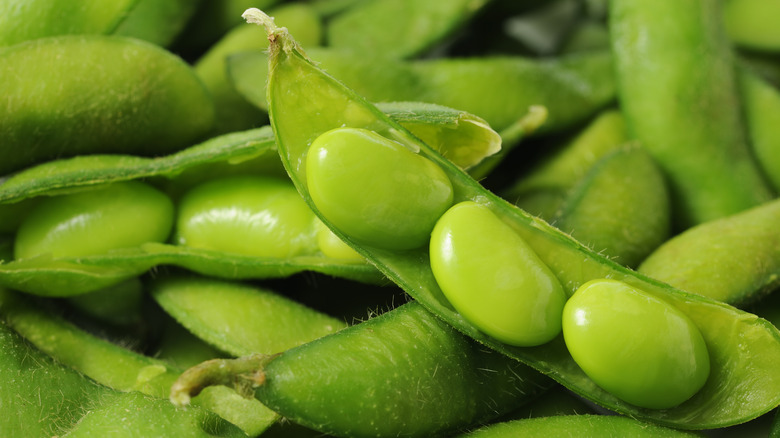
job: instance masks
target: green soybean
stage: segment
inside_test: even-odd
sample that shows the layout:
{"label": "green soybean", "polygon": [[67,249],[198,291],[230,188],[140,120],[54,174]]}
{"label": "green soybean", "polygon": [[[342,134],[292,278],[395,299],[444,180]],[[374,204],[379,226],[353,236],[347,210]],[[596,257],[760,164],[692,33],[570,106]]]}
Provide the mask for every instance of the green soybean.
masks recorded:
{"label": "green soybean", "polygon": [[636,437],[659,438],[666,437],[671,438],[696,437],[700,435],[646,423],[622,416],[592,415],[566,415],[539,418],[516,420],[509,422],[493,424],[459,436],[461,438],[507,438],[521,436],[531,437],[576,435],[585,438],[603,438]]}
{"label": "green soybean", "polygon": [[780,200],[776,200],[734,215],[701,224],[673,237],[654,251],[637,267],[640,272],[684,290],[736,305],[745,305],[774,290],[779,285],[780,267],[780,239],[776,226],[780,217]]}
{"label": "green soybean", "polygon": [[[420,154],[439,165],[454,185],[454,203],[469,200],[488,206],[494,214],[512,226],[556,276],[569,295],[588,280],[608,278],[620,280],[664,300],[677,307],[693,320],[708,346],[711,364],[711,377],[691,399],[672,409],[658,410],[639,408],[623,401],[600,388],[580,370],[567,351],[561,337],[538,347],[512,347],[487,336],[452,309],[437,284],[430,269],[427,250],[394,251],[380,250],[348,239],[344,240],[362,254],[385,275],[421,304],[460,331],[494,349],[537,368],[576,393],[614,411],[668,426],[691,429],[721,427],[747,421],[773,409],[780,401],[780,383],[775,366],[780,357],[780,332],[766,321],[717,301],[687,293],[629,270],[588,249],[564,233],[518,209],[485,189],[467,175],[424,144],[419,143]],[[310,141],[328,130],[343,126],[369,129],[386,136],[390,130],[399,131],[403,129],[360,96],[310,63],[289,35],[252,10],[247,16],[265,25],[274,42],[270,49],[269,97],[272,123],[283,162],[297,188],[308,202],[313,205],[305,182],[307,169],[302,167]],[[324,223],[342,239],[346,234],[320,215]]]}
{"label": "green soybean", "polygon": [[457,204],[442,215],[432,232],[430,242],[430,263],[433,274],[447,299],[461,315],[490,336],[510,345],[531,346],[547,343],[561,332],[561,313],[567,298],[558,280],[516,232],[491,212],[489,208],[470,201],[465,201]]}
{"label": "green soybean", "polygon": [[596,163],[582,179],[571,190],[551,222],[558,228],[571,234],[574,238],[620,263],[633,268],[669,237],[671,229],[671,206],[664,176],[652,158],[645,150],[635,144],[622,147],[609,153]]}
{"label": "green soybean", "polygon": [[55,0],[10,0],[0,3],[0,46],[12,45],[26,41],[51,36],[70,34],[109,34],[115,29],[140,0],[120,0],[109,3],[99,0],[88,0],[75,3],[64,4]]}
{"label": "green soybean", "polygon": [[167,196],[153,188],[140,182],[133,181],[109,185],[103,188],[46,199],[38,204],[17,231],[14,253],[17,260],[48,254],[54,257],[73,257],[106,253],[115,249],[137,246],[146,242],[162,242],[168,239],[173,223],[173,204]]}
{"label": "green soybean", "polygon": [[[405,145],[364,129],[338,128],[324,133],[314,140],[306,157],[307,183],[315,206],[323,215],[336,224],[351,237],[368,244],[389,249],[407,249],[418,248],[427,242],[437,219],[452,203],[452,187],[446,176],[435,164],[409,150]],[[397,221],[397,216],[403,216],[407,220]]]}
{"label": "green soybean", "polygon": [[151,295],[163,309],[198,336],[221,350],[236,356],[244,356],[257,353],[274,354],[334,332],[346,326],[344,322],[316,311],[268,290],[232,282],[214,279],[178,276],[155,279],[151,287]]}
{"label": "green soybean", "polygon": [[693,396],[704,384],[710,374],[710,361],[706,343],[693,321],[671,304],[620,281],[612,280],[592,280],[581,286],[567,302],[563,312],[563,334],[568,350],[577,364],[600,386],[621,399],[638,406],[654,409],[668,409],[678,405]]}
{"label": "green soybean", "polygon": [[6,48],[0,52],[0,91],[6,102],[0,110],[0,135],[4,139],[0,155],[0,175],[49,159],[92,153],[121,153],[152,155],[167,153],[181,149],[197,141],[210,130],[214,117],[214,108],[210,96],[190,67],[180,59],[160,48],[137,40],[112,36],[63,36],[40,39]]}
{"label": "green soybean", "polygon": [[657,161],[669,179],[675,214],[675,227],[679,230],[716,218],[726,216],[765,202],[772,196],[749,150],[740,113],[741,104],[737,90],[733,58],[722,23],[720,2],[705,0],[682,2],[671,0],[626,1],[610,2],[610,29],[621,107],[625,115],[630,135],[639,140]]}
{"label": "green soybean", "polygon": [[546,387],[546,378],[515,361],[472,342],[416,303],[410,303],[364,322],[269,358],[250,357],[229,361],[208,362],[187,371],[174,387],[172,399],[184,401],[203,384],[222,384],[237,374],[250,375],[259,383],[254,395],[266,405],[292,421],[321,432],[341,436],[438,436],[493,418],[527,401]]}
{"label": "green soybean", "polygon": [[289,181],[272,178],[243,176],[213,180],[194,187],[181,198],[177,210],[175,242],[180,245],[261,257],[287,258],[315,252],[315,217]]}

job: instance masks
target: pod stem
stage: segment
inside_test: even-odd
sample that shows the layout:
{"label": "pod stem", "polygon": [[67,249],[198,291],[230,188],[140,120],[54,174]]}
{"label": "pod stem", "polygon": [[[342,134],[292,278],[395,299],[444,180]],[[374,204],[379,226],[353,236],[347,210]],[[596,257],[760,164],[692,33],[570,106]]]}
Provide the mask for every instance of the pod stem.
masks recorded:
{"label": "pod stem", "polygon": [[192,398],[198,395],[201,391],[210,386],[222,385],[233,389],[241,395],[247,398],[253,397],[253,389],[265,383],[265,374],[263,369],[267,363],[279,354],[269,355],[258,354],[234,359],[214,359],[206,361],[187,370],[171,385],[170,400],[175,406],[185,406],[189,404]]}
{"label": "pod stem", "polygon": [[276,25],[274,18],[268,15],[259,9],[255,8],[248,8],[241,16],[249,23],[264,26],[270,43],[269,49],[272,53],[280,48],[286,52],[298,51],[301,55],[305,56],[303,49],[291,35],[286,27],[280,27]]}

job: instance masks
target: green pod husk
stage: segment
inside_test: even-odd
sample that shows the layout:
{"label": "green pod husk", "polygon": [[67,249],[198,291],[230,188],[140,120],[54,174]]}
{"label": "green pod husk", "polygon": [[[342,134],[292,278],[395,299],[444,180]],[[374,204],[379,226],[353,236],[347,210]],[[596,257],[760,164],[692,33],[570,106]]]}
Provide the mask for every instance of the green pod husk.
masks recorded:
{"label": "green pod husk", "polygon": [[251,357],[234,360],[206,362],[187,371],[176,383],[172,395],[174,402],[186,402],[188,396],[202,389],[201,384],[227,384],[234,378],[240,382],[242,377],[259,382],[254,395],[272,409],[294,422],[324,433],[352,437],[389,436],[418,437],[438,436],[494,418],[532,399],[549,386],[549,380],[522,364],[474,343],[416,303],[409,303],[361,323],[271,357]]}
{"label": "green pod husk", "polygon": [[659,168],[649,154],[636,144],[629,144],[613,151],[600,159],[572,189],[568,194],[561,207],[551,221],[555,226],[596,251],[625,266],[635,267],[669,237],[671,228],[671,206],[665,180]]}
{"label": "green pod husk", "polygon": [[[547,122],[540,128],[540,132],[552,132],[559,131],[583,121],[614,101],[616,95],[610,54],[601,52],[544,60],[516,57],[495,57],[452,59],[448,58],[400,62],[380,55],[356,54],[348,51],[318,48],[307,51],[311,59],[317,61],[325,69],[372,102],[403,101],[422,101],[446,106],[469,112],[485,120],[496,130],[501,131],[513,124],[533,106],[544,106],[549,114]],[[265,86],[267,75],[267,56],[260,52],[247,52],[234,55],[228,59],[229,76],[238,92],[260,108],[267,109]]]}
{"label": "green pod husk", "polygon": [[283,162],[293,181],[309,204],[319,214],[308,193],[303,157],[311,141],[322,133],[344,125],[369,129],[408,145],[441,167],[449,177],[455,192],[455,202],[470,200],[484,205],[518,232],[555,275],[569,295],[588,280],[604,278],[619,280],[660,298],[681,310],[692,319],[701,332],[710,351],[712,375],[701,391],[680,405],[666,410],[642,409],[624,402],[596,386],[579,368],[568,353],[561,337],[545,345],[529,348],[511,347],[488,337],[454,311],[442,294],[431,272],[426,249],[399,252],[361,245],[320,216],[334,232],[425,307],[464,333],[492,348],[526,363],[548,375],[576,393],[614,411],[652,422],[685,429],[701,429],[721,427],[747,421],[768,412],[780,403],[780,376],[776,371],[776,364],[780,357],[780,332],[767,321],[717,301],[684,292],[625,268],[590,250],[575,240],[541,220],[531,216],[491,193],[428,147],[416,140],[399,125],[386,117],[363,98],[312,64],[290,36],[270,23],[259,18],[276,42],[271,48],[271,72],[268,89],[272,123]]}
{"label": "green pod husk", "polygon": [[4,96],[5,103],[0,110],[0,137],[4,138],[0,152],[0,176],[50,159],[95,153],[119,153],[143,155],[157,155],[174,152],[202,139],[210,130],[214,120],[214,109],[212,99],[191,68],[179,58],[156,46],[130,38],[94,36],[64,36],[38,39],[6,48],[0,52],[0,95]]}
{"label": "green pod husk", "polygon": [[676,231],[710,220],[732,214],[768,201],[772,194],[749,150],[741,112],[742,104],[737,91],[734,57],[722,24],[721,2],[705,0],[682,2],[671,0],[610,1],[610,29],[620,103],[632,138],[638,139],[657,161],[668,177],[672,197]]}
{"label": "green pod husk", "polygon": [[136,5],[141,0],[119,0],[108,3],[102,0],[86,0],[75,3],[64,3],[54,0],[10,0],[0,3],[0,47],[13,45],[26,41],[46,37],[70,34],[110,34]]}
{"label": "green pod husk", "polygon": [[686,291],[742,307],[775,290],[780,283],[780,236],[777,232],[777,224],[780,219],[780,200],[775,200],[739,213],[693,227],[665,242],[647,257],[638,268],[639,272],[652,277]]}
{"label": "green pod husk", "polygon": [[563,436],[567,434],[573,434],[584,437],[607,437],[664,438],[692,438],[700,436],[693,433],[657,426],[621,416],[589,415],[564,415],[530,419],[526,419],[494,424],[457,436],[461,438],[507,438],[521,436]]}
{"label": "green pod husk", "polygon": [[351,50],[358,53],[381,53],[392,58],[408,58],[421,54],[430,49],[461,28],[487,4],[490,0],[467,0],[422,2],[411,0],[379,0],[359,3],[332,18],[328,23],[326,36],[329,46]]}
{"label": "green pod husk", "polygon": [[[4,289],[0,289],[0,319],[37,348],[60,363],[107,387],[120,392],[138,392],[160,399],[167,399],[172,384],[182,372],[164,361],[142,355],[99,338],[80,329],[69,322],[42,309],[26,297]],[[195,401],[199,409],[206,409],[215,413],[241,428],[247,435],[257,435],[277,420],[277,416],[257,401],[247,400],[224,388],[214,388],[209,391],[209,395]]]}

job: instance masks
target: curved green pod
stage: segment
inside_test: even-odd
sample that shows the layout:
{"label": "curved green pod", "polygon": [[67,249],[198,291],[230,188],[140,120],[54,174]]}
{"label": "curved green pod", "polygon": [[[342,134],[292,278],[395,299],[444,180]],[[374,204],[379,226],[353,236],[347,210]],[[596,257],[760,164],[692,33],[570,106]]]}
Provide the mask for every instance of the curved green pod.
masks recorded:
{"label": "curved green pod", "polygon": [[619,98],[631,137],[639,140],[657,161],[669,179],[677,230],[744,210],[771,199],[771,193],[749,150],[740,108],[742,104],[738,95],[733,57],[721,20],[721,2],[705,0],[681,2],[672,0],[611,1],[609,19]]}
{"label": "curved green pod", "polygon": [[618,148],[600,159],[572,189],[551,221],[555,226],[596,251],[626,266],[635,267],[649,254],[669,237],[671,229],[671,206],[664,176],[654,161],[645,150],[635,144]]}
{"label": "curved green pod", "polygon": [[[102,385],[121,392],[139,392],[160,399],[167,399],[172,384],[182,371],[163,361],[142,355],[97,337],[52,314],[30,302],[27,297],[0,288],[0,317],[9,326],[37,348],[55,360]],[[256,401],[247,400],[224,388],[212,388],[208,395],[195,401],[199,408],[207,409],[239,427],[249,435],[258,434],[276,421],[278,416]]]}
{"label": "curved green pod", "polygon": [[116,394],[96,407],[85,412],[76,425],[60,437],[65,438],[83,438],[105,436],[120,438],[163,436],[174,436],[182,438],[207,438],[222,437],[245,438],[247,433],[232,425],[212,413],[197,408],[192,410],[177,409],[166,400],[152,397],[138,392]]}
{"label": "curved green pod", "polygon": [[115,29],[140,0],[122,0],[107,2],[100,0],[93,0],[65,3],[54,0],[9,0],[0,3],[0,47],[12,45],[26,41],[51,36],[70,34],[109,34]]}
{"label": "curved green pod", "polygon": [[637,438],[693,438],[700,435],[689,432],[681,431],[642,422],[631,418],[620,416],[594,415],[564,415],[527,419],[523,419],[489,425],[465,434],[458,435],[458,438],[508,438],[522,436],[560,436],[573,435],[587,437],[609,437],[614,438],[631,436]]}
{"label": "curved green pod", "polygon": [[338,331],[347,326],[344,322],[316,311],[296,302],[267,290],[238,283],[208,278],[172,276],[153,279],[150,288],[151,295],[161,307],[194,334],[223,351],[236,356],[244,356],[252,354],[274,354]]}
{"label": "curved green pod", "polygon": [[[611,55],[603,52],[568,56],[558,59],[540,60],[518,57],[494,57],[451,59],[447,58],[401,62],[379,55],[358,54],[332,49],[318,49],[307,50],[308,57],[322,64],[322,68],[369,100],[375,102],[404,101],[421,101],[442,105],[471,113],[485,120],[496,130],[501,131],[514,123],[528,112],[529,107],[539,105],[547,108],[550,117],[540,129],[541,132],[558,131],[583,121],[614,101],[616,94]],[[264,86],[267,75],[267,56],[259,52],[246,52],[235,55],[228,60],[229,74],[237,90],[249,100],[262,108],[267,108]]]}
{"label": "curved green pod", "polygon": [[774,290],[780,283],[780,237],[777,232],[777,225],[780,220],[780,200],[776,200],[734,215],[698,225],[668,240],[648,256],[638,267],[638,271],[683,290],[735,305],[744,305]]}
{"label": "curved green pod", "polygon": [[625,268],[592,251],[562,232],[500,199],[405,131],[402,127],[386,117],[363,98],[310,63],[289,35],[261,17],[249,16],[266,25],[277,43],[271,46],[272,72],[268,86],[272,123],[283,162],[298,189],[311,205],[303,163],[309,143],[323,132],[344,125],[369,129],[386,136],[391,130],[393,138],[419,148],[422,155],[437,164],[446,172],[455,190],[455,202],[470,200],[486,206],[519,233],[556,276],[569,294],[587,281],[602,278],[617,279],[665,300],[690,317],[703,335],[711,356],[711,377],[702,389],[685,403],[668,410],[643,409],[629,404],[600,389],[576,366],[560,338],[542,346],[530,348],[512,347],[483,334],[454,310],[447,302],[433,277],[425,250],[399,252],[376,249],[361,245],[323,218],[326,225],[426,308],[471,337],[509,356],[525,362],[553,378],[578,394],[612,410],[649,421],[681,428],[702,429],[736,424],[756,417],[776,407],[780,401],[780,378],[775,369],[780,356],[780,332],[765,320],[717,301],[684,292]]}
{"label": "curved green pod", "polygon": [[214,107],[210,96],[190,67],[177,57],[156,46],[136,40],[112,36],[62,36],[35,40],[0,50],[0,92],[6,102],[0,109],[0,135],[3,139],[0,155],[0,175],[46,160],[83,154],[100,153],[119,153],[145,155],[159,155],[179,150],[200,140],[211,128],[214,118]]}
{"label": "curved green pod", "polygon": [[461,27],[471,18],[478,13],[489,0],[467,0],[423,2],[411,0],[380,0],[368,2],[361,2],[329,20],[326,35],[329,46],[369,54],[379,52],[391,58],[406,58],[418,55],[433,47]]}
{"label": "curved green pod", "polygon": [[548,221],[552,219],[569,191],[588,171],[599,159],[628,140],[624,118],[619,110],[607,109],[598,114],[590,123],[574,136],[544,158],[526,174],[522,175],[501,193],[502,197],[511,201],[520,207]]}
{"label": "curved green pod", "polygon": [[780,1],[774,0],[728,0],[723,3],[723,20],[726,31],[730,39],[739,46],[750,49],[777,53],[780,52],[780,30],[777,25],[777,18],[780,14]]}
{"label": "curved green pod", "polygon": [[130,37],[143,40],[162,47],[169,47],[182,30],[189,20],[195,13],[202,0],[138,0],[136,5],[132,8],[113,32],[114,35]]}
{"label": "curved green pod", "polygon": [[753,153],[767,178],[776,191],[780,191],[780,128],[780,91],[758,75],[753,73],[747,69],[741,69],[738,78],[738,84],[744,104],[745,117]]}
{"label": "curved green pod", "polygon": [[175,383],[171,399],[176,403],[186,403],[189,396],[203,389],[202,385],[227,384],[237,375],[250,375],[259,384],[253,394],[266,405],[294,422],[324,433],[352,437],[387,436],[421,437],[438,436],[494,418],[530,400],[547,387],[548,379],[523,364],[484,348],[461,334],[416,303],[409,303],[369,320],[271,357],[252,356],[233,360],[206,362],[190,369]]}
{"label": "curved green pod", "polygon": [[[265,50],[269,46],[263,35],[262,30],[254,27],[240,25],[233,28],[209,48],[194,64],[195,71],[213,97],[216,109],[216,119],[214,131],[217,134],[249,129],[267,121],[266,113],[249,102],[235,90],[228,76],[227,59],[232,54],[250,50]],[[276,19],[287,24],[290,29],[300,36],[302,42],[310,46],[318,45],[322,39],[323,25],[319,16],[310,5],[302,3],[289,3],[275,8],[269,12]]]}

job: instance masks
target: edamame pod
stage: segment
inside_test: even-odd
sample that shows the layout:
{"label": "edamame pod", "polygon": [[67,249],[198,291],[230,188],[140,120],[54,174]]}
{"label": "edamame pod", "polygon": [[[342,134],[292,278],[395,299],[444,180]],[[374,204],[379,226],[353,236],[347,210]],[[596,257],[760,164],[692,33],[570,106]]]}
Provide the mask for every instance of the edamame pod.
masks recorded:
{"label": "edamame pod", "polygon": [[638,271],[683,290],[735,305],[744,305],[774,290],[780,283],[780,237],[777,232],[777,224],[780,219],[780,200],[776,200],[734,215],[698,225],[668,240],[648,256],[638,267]]}
{"label": "edamame pod", "polygon": [[728,0],[723,3],[723,16],[725,28],[730,39],[742,47],[761,51],[780,52],[780,31],[777,26],[776,17],[780,16],[780,1],[774,0]]}
{"label": "edamame pod", "polygon": [[[137,391],[160,399],[168,397],[171,385],[182,372],[162,361],[144,356],[94,336],[57,317],[31,304],[25,297],[0,288],[0,315],[7,324],[33,345],[56,360],[101,384],[118,391],[127,392]],[[210,395],[196,400],[196,404],[217,414],[239,427],[249,435],[258,434],[278,419],[276,415],[258,402],[241,398],[232,391],[225,392],[225,388],[209,389]]]}
{"label": "edamame pod", "polygon": [[162,308],[195,334],[221,350],[236,356],[244,356],[252,354],[274,354],[337,331],[346,326],[344,322],[318,312],[270,291],[230,282],[213,279],[192,277],[168,277],[154,280],[151,287],[152,296]]}
{"label": "edamame pod", "polygon": [[555,226],[596,251],[626,266],[635,267],[649,254],[666,240],[670,234],[671,208],[665,180],[659,168],[646,151],[635,144],[622,147],[609,153],[596,163],[568,194],[561,207],[551,221]]}
{"label": "edamame pod", "polygon": [[162,47],[169,47],[178,35],[182,31],[189,20],[195,13],[202,0],[138,0],[136,4],[113,32],[114,35],[124,36],[143,40]]}
{"label": "edamame pod", "polygon": [[14,415],[0,415],[0,430],[7,435],[30,437],[47,437],[58,436],[61,431],[68,430],[76,424],[81,413],[93,407],[97,400],[106,396],[107,389],[86,378],[77,372],[63,366],[33,347],[7,326],[4,322],[0,321],[0,379],[4,384],[0,386],[0,402],[6,411]]}
{"label": "edamame pod", "polygon": [[780,192],[780,129],[780,91],[760,77],[746,69],[741,69],[738,78],[738,84],[744,104],[746,121],[750,137],[752,149],[757,161],[775,190]]}
{"label": "edamame pod", "polygon": [[[227,60],[232,54],[250,50],[265,50],[269,46],[263,35],[262,30],[252,26],[237,26],[230,30],[203,55],[194,63],[194,70],[212,95],[216,109],[216,119],[214,133],[219,134],[253,128],[268,118],[265,112],[257,108],[236,92],[228,77]],[[323,34],[321,19],[307,3],[290,3],[273,9],[270,13],[276,19],[283,22],[300,37],[303,43],[314,46],[320,43]]]}
{"label": "edamame pod", "polygon": [[[509,356],[525,362],[554,378],[571,390],[609,409],[649,421],[680,428],[697,429],[721,427],[746,421],[771,410],[780,403],[780,378],[775,369],[780,357],[780,332],[767,321],[714,300],[686,293],[627,269],[588,249],[559,230],[498,198],[424,144],[417,143],[421,155],[441,166],[454,186],[454,202],[470,200],[486,206],[519,233],[570,294],[587,281],[608,278],[620,280],[668,302],[692,319],[704,338],[711,357],[711,377],[700,391],[689,400],[674,408],[665,410],[644,409],[627,403],[601,389],[577,367],[560,338],[541,346],[531,348],[511,347],[484,334],[453,310],[440,290],[430,269],[427,251],[382,251],[360,244],[322,217],[325,224],[425,307],[467,335]],[[268,84],[271,120],[283,162],[297,188],[311,206],[303,162],[310,142],[324,132],[344,125],[369,129],[386,136],[392,130],[396,138],[403,129],[360,96],[311,64],[291,37],[254,10],[244,14],[264,25],[275,42],[271,47],[270,75]]]}
{"label": "edamame pod", "polygon": [[391,58],[408,58],[422,53],[447,37],[480,11],[489,0],[420,1],[379,0],[360,3],[331,19],[327,27],[327,39],[329,46],[348,49],[358,53],[380,53]]}
{"label": "edamame pod", "polygon": [[108,3],[102,0],[86,0],[75,3],[64,3],[53,0],[7,0],[0,3],[0,46],[8,46],[35,39],[46,37],[69,34],[108,34],[112,32],[140,0],[119,0]]}
{"label": "edamame pod", "polygon": [[[586,120],[613,101],[616,95],[610,54],[602,52],[570,56],[544,61],[518,57],[499,57],[452,59],[448,58],[401,62],[378,55],[372,56],[316,47],[306,52],[312,59],[318,61],[327,72],[338,78],[361,95],[374,102],[419,101],[433,103],[469,112],[487,121],[492,128],[501,131],[514,123],[527,112],[529,107],[536,105],[546,107],[550,116],[539,132],[556,132]],[[267,56],[259,52],[248,52],[233,56],[228,61],[229,74],[237,90],[249,100],[263,108],[268,108],[263,100],[267,75]]]}
{"label": "edamame pod", "polygon": [[737,92],[733,58],[722,24],[720,2],[707,0],[680,2],[673,0],[610,1],[610,29],[621,107],[625,115],[630,134],[640,142],[657,161],[668,177],[675,215],[675,228],[679,230],[758,205],[770,199],[771,194],[749,150],[740,113],[741,103]]}
{"label": "edamame pod", "polygon": [[490,425],[459,436],[459,438],[508,438],[522,436],[557,436],[574,435],[585,437],[617,438],[621,437],[650,438],[693,438],[699,435],[646,423],[622,416],[588,415],[565,415],[528,419],[524,419]]}
{"label": "edamame pod", "polygon": [[415,303],[409,303],[372,319],[269,358],[261,359],[254,356],[230,361],[208,362],[190,369],[175,384],[171,397],[174,402],[186,402],[189,395],[202,389],[201,384],[225,384],[236,374],[253,375],[259,384],[254,395],[266,405],[292,421],[325,433],[354,437],[415,436],[424,437],[440,435],[496,417],[527,401],[546,387],[547,379],[518,362],[484,348],[468,339]]}
{"label": "edamame pod", "polygon": [[205,88],[191,69],[180,59],[160,48],[141,41],[113,36],[64,36],[39,39],[0,50],[0,95],[4,95],[5,103],[0,110],[0,135],[4,139],[0,155],[0,175],[50,159],[92,153],[125,153],[144,155],[157,155],[179,150],[197,141],[211,129],[214,117],[213,103]]}
{"label": "edamame pod", "polygon": [[627,136],[624,118],[618,110],[610,109],[600,113],[581,131],[533,168],[529,173],[520,177],[508,188],[502,192],[502,196],[529,212],[549,221],[554,217],[567,193],[587,172],[600,158],[627,141]]}

